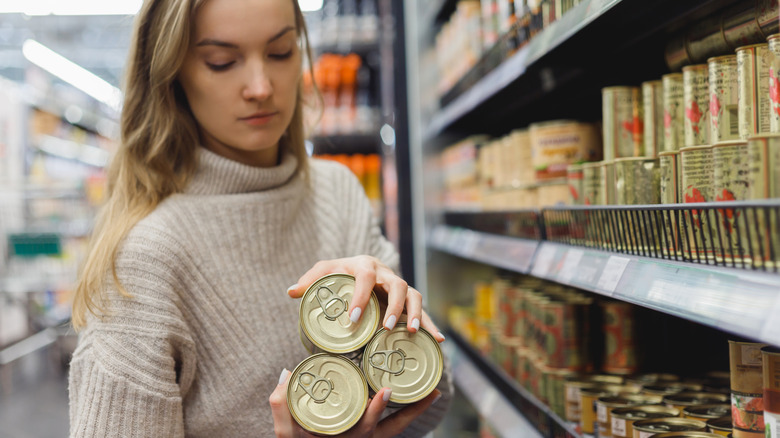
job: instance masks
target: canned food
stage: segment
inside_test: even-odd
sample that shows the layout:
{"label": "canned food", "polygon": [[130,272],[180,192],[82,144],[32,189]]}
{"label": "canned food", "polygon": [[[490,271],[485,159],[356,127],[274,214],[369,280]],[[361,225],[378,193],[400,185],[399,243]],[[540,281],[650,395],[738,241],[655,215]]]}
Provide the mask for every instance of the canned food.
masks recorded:
{"label": "canned food", "polygon": [[603,363],[603,370],[608,373],[621,374],[630,374],[636,372],[638,367],[636,355],[636,338],[634,322],[634,309],[631,304],[618,301],[605,301],[601,303],[603,314],[603,328],[605,339],[605,355]]}
{"label": "canned food", "polygon": [[611,414],[614,409],[625,407],[652,403],[647,396],[636,394],[625,394],[617,396],[607,396],[598,398],[596,402],[596,411],[598,426],[598,436],[601,438],[608,438],[612,436],[611,423]]}
{"label": "canned food", "polygon": [[770,61],[769,80],[769,93],[771,109],[770,112],[770,132],[775,133],[780,133],[780,34],[776,34],[768,38],[768,45]]}
{"label": "canned food", "polygon": [[615,186],[615,182],[614,161],[602,161],[602,192],[606,194],[603,199],[605,205],[611,205],[615,204],[616,197]]}
{"label": "canned food", "polygon": [[542,180],[566,177],[567,165],[588,161],[596,161],[601,158],[600,141],[596,126],[586,123],[558,120],[531,124],[529,128],[532,154],[532,160],[537,180]]}
{"label": "canned food", "polygon": [[360,350],[371,338],[379,327],[380,323],[380,316],[379,305],[376,296],[372,293],[361,319],[358,323],[352,323],[347,312],[354,293],[355,285],[355,277],[348,274],[329,274],[317,280],[307,289],[302,298],[299,310],[301,338],[309,353],[324,352],[344,354]]}
{"label": "canned food", "polygon": [[[709,202],[714,198],[712,159],[712,146],[693,146],[684,148],[680,151],[681,158],[683,203]],[[687,223],[692,225],[688,227],[688,235],[684,241],[684,250],[687,256],[693,258],[714,258],[712,243],[711,221],[706,210],[692,210],[683,212],[687,219]]]}
{"label": "canned food", "polygon": [[699,431],[679,431],[677,432],[670,432],[658,433],[652,436],[655,438],[719,438],[719,435],[707,432]]}
{"label": "canned food", "polygon": [[587,345],[587,333],[588,323],[587,318],[592,300],[573,300],[551,299],[540,304],[543,324],[541,332],[544,344],[544,356],[549,367],[556,368],[563,368],[575,371],[585,371],[588,366]]}
{"label": "canned food", "polygon": [[602,173],[603,168],[600,162],[595,163],[586,163],[582,164],[583,180],[583,205],[605,205],[606,194],[603,190]]}
{"label": "canned food", "polygon": [[603,88],[602,93],[604,160],[610,161],[616,158],[640,156],[643,145],[643,110],[641,89],[637,87],[616,86]]}
{"label": "canned food", "polygon": [[[661,204],[672,204],[681,203],[681,173],[679,152],[675,151],[667,151],[659,154],[659,178],[660,200]],[[668,211],[663,213],[664,225],[665,232],[662,239],[662,252],[665,257],[676,257],[681,255],[682,251],[678,225],[673,212]]]}
{"label": "canned food", "polygon": [[593,388],[583,388],[580,393],[581,400],[580,403],[582,409],[580,423],[582,434],[593,435],[598,427],[596,401],[600,398],[611,396],[616,396],[628,387],[624,385],[600,385]]}
{"label": "canned food", "polygon": [[707,420],[707,426],[709,431],[719,436],[731,436],[733,432],[733,420],[731,415],[724,415],[724,416],[714,419]]}
{"label": "canned food", "polygon": [[678,382],[681,378],[675,374],[663,373],[645,373],[630,376],[626,378],[626,384],[634,386],[640,390],[646,385],[667,382]]}
{"label": "canned food", "polygon": [[705,421],[712,419],[716,419],[730,414],[731,407],[730,403],[717,403],[715,404],[707,404],[690,406],[683,409],[682,414],[683,418],[690,418]]}
{"label": "canned food", "polygon": [[409,333],[406,323],[399,323],[392,330],[380,329],[367,345],[363,355],[362,368],[371,391],[377,392],[384,387],[389,387],[392,391],[390,402],[399,405],[404,405],[416,402],[428,396],[437,387],[443,372],[443,356],[438,343],[429,332],[421,328],[415,333]]}
{"label": "canned food", "polygon": [[762,34],[765,38],[780,31],[780,23],[778,20],[778,13],[779,11],[778,2],[774,0],[758,0],[756,4],[756,18],[759,24]]}
{"label": "canned food", "polygon": [[664,120],[664,136],[663,151],[677,151],[683,147],[685,142],[684,129],[684,108],[683,75],[680,73],[671,73],[662,76],[663,90]]}
{"label": "canned food", "polygon": [[[580,424],[582,407],[581,404],[581,390],[586,389],[595,388],[601,386],[605,383],[610,383],[617,384],[622,383],[622,378],[618,376],[611,376],[602,375],[598,376],[579,376],[572,380],[567,380],[564,382],[565,402],[565,420],[573,424]],[[604,382],[604,380],[611,380],[611,382]]]}
{"label": "canned food", "polygon": [[775,347],[763,347],[762,353],[764,417],[765,429],[767,434],[767,438],[777,438],[780,434],[778,428],[780,425],[780,349]]}
{"label": "canned food", "polygon": [[770,132],[770,116],[769,73],[770,61],[768,44],[764,43],[741,47],[737,49],[737,63],[739,82],[739,90],[738,97],[739,105],[738,110],[740,139],[746,139],[752,135]]}
{"label": "canned food", "polygon": [[709,144],[710,117],[709,92],[709,77],[707,64],[699,64],[683,67],[683,102],[685,118],[684,121],[684,143],[686,147]]}
{"label": "canned food", "polygon": [[687,48],[693,62],[702,62],[712,56],[731,51],[721,30],[721,17],[717,15],[703,20],[697,23],[688,30],[686,38]]}
{"label": "canned food", "polygon": [[655,158],[645,157],[638,157],[634,158],[624,158],[616,159],[614,163],[615,181],[616,204],[621,205],[639,205],[656,204],[660,203],[660,189],[659,160]]}
{"label": "canned food", "polygon": [[633,437],[633,426],[635,422],[648,419],[654,419],[674,417],[679,416],[679,410],[661,405],[645,405],[641,406],[632,406],[624,408],[615,408],[612,412],[611,422],[612,436],[616,438],[629,438]]}
{"label": "canned food", "polygon": [[360,420],[368,404],[368,386],[361,370],[352,362],[343,356],[320,353],[303,360],[291,373],[287,390],[287,402],[291,415],[302,428],[312,433],[323,435],[337,435],[351,428]]}
{"label": "canned food", "polygon": [[706,431],[706,423],[702,421],[682,418],[661,418],[657,419],[652,419],[636,421],[633,425],[633,438],[649,438],[659,433],[670,432],[697,431]]}
{"label": "canned food", "polygon": [[[780,198],[780,135],[773,134],[751,137],[748,142],[749,180],[750,184],[749,199]],[[770,231],[780,229],[780,219],[777,212],[773,214],[769,209],[753,211],[756,217],[752,218],[758,225],[758,230],[751,233],[751,254],[756,256],[753,261],[756,265],[774,266],[780,262],[780,233]]]}
{"label": "canned food", "polygon": [[576,377],[578,372],[565,369],[546,368],[545,372],[547,384],[544,386],[546,387],[548,404],[553,411],[562,418],[566,418],[566,396],[565,383],[568,379]]}
{"label": "canned food", "polygon": [[584,178],[582,165],[576,164],[572,164],[567,167],[567,181],[571,198],[571,205],[584,205]]}
{"label": "canned food", "polygon": [[642,394],[657,395],[661,395],[665,396],[684,392],[701,391],[702,385],[697,383],[687,382],[666,382],[664,383],[655,383],[643,386],[641,392]]}
{"label": "canned food", "polygon": [[[748,177],[749,167],[747,149],[747,143],[743,141],[729,141],[714,145],[712,150],[713,162],[713,180],[715,201],[731,201],[748,199],[749,182]],[[731,261],[735,259],[742,260],[747,254],[747,234],[745,230],[737,231],[738,221],[741,214],[740,210],[726,209],[718,209],[717,214],[718,223],[716,236],[713,240],[716,259]]]}
{"label": "canned food", "polygon": [[732,50],[736,50],[739,47],[758,42],[766,39],[766,35],[763,34],[760,24],[757,19],[757,14],[756,7],[759,2],[755,0],[751,2],[741,2],[733,8],[726,11],[723,15],[722,30],[727,43]]}
{"label": "canned food", "polygon": [[708,59],[709,89],[710,131],[710,142],[714,144],[723,141],[739,139],[738,96],[739,86],[738,82],[737,59],[736,55],[727,55]]}
{"label": "canned food", "polygon": [[676,408],[682,411],[689,407],[729,401],[729,396],[724,394],[718,394],[702,392],[682,392],[679,393],[668,395],[663,398],[663,401],[667,406]]}
{"label": "canned food", "polygon": [[664,125],[663,82],[660,80],[642,82],[642,93],[644,121],[644,151],[639,155],[650,157],[657,157],[659,152],[664,150],[663,142],[664,140]]}
{"label": "canned food", "polygon": [[759,438],[764,436],[763,399],[763,381],[762,358],[761,350],[766,344],[729,341],[730,366],[731,376],[733,431],[735,438]]}

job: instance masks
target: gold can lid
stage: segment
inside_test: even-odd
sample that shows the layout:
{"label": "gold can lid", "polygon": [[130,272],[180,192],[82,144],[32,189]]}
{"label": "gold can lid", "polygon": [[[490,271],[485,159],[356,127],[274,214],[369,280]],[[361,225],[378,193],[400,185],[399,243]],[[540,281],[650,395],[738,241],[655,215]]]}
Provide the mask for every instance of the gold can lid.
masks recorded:
{"label": "gold can lid", "polygon": [[768,43],[757,43],[759,44],[755,44],[747,45],[736,48],[735,52],[740,53],[738,52],[743,51],[755,48],[762,48],[760,47],[768,48]]}
{"label": "gold can lid", "polygon": [[653,438],[687,438],[685,437],[694,438],[721,438],[721,436],[713,433],[701,431],[680,431],[678,432],[667,432],[653,435]]}
{"label": "gold can lid", "polygon": [[300,426],[309,432],[325,435],[336,435],[348,430],[360,420],[367,406],[368,400],[368,387],[361,371],[354,363],[342,356],[324,353],[320,353],[309,357],[301,362],[293,371],[289,379],[287,391],[287,402],[291,415]]}
{"label": "gold can lid", "polygon": [[780,34],[774,34],[767,37],[767,41],[776,40],[776,39],[780,39]]}
{"label": "gold can lid", "polygon": [[616,158],[614,161],[615,164],[626,162],[638,161],[642,162],[651,161],[657,161],[657,158],[644,156],[646,157],[626,157]]}
{"label": "gold can lid", "polygon": [[637,406],[632,406],[613,410],[612,415],[618,418],[635,420],[644,419],[649,419],[675,417],[679,415],[680,411],[675,408],[671,408],[661,405],[641,405]]}
{"label": "gold can lid", "polygon": [[703,392],[679,392],[681,393],[671,394],[664,397],[663,402],[668,404],[672,404],[678,406],[693,406],[729,401],[729,395]]}
{"label": "gold can lid", "polygon": [[352,323],[348,314],[349,304],[353,297],[355,286],[355,278],[348,274],[329,274],[317,280],[307,289],[302,298],[299,311],[300,324],[303,334],[317,347],[324,351],[335,353],[347,353],[360,349],[369,341],[379,327],[380,321],[380,311],[378,301],[373,292],[366,307],[363,311],[361,319],[356,323]]}
{"label": "gold can lid", "polygon": [[707,421],[707,425],[710,429],[722,431],[729,431],[733,429],[733,425],[732,416],[729,414],[715,419],[711,419]]}
{"label": "gold can lid", "polygon": [[744,140],[727,140],[729,141],[724,141],[718,142],[712,145],[713,148],[723,147],[732,146],[730,147],[737,146],[746,146],[748,141]]}
{"label": "gold can lid", "polygon": [[690,71],[695,71],[708,69],[708,65],[706,64],[694,64],[696,65],[692,65],[684,66],[682,69],[683,72]]}
{"label": "gold can lid", "polygon": [[616,408],[617,407],[628,407],[634,405],[648,404],[648,397],[638,394],[620,393],[616,396],[609,396],[599,397],[596,402],[598,404],[603,406]]}
{"label": "gold can lid", "polygon": [[662,75],[662,81],[665,80],[669,80],[682,81],[682,73],[670,73]]}
{"label": "gold can lid", "polygon": [[736,54],[733,54],[729,55],[723,55],[719,56],[711,57],[707,59],[707,63],[722,61],[732,61],[736,62]]}
{"label": "gold can lid", "polygon": [[387,386],[393,391],[389,401],[400,404],[410,404],[425,398],[433,391],[440,381],[443,371],[443,355],[438,343],[429,332],[421,328],[415,333],[409,333],[406,323],[398,323],[395,328],[389,331],[383,328],[379,330],[366,346],[363,356],[362,368],[369,386],[375,391]]}
{"label": "gold can lid", "polygon": [[665,382],[646,385],[642,387],[642,393],[656,394],[669,395],[684,392],[700,391],[703,385],[698,383],[684,382]]}
{"label": "gold can lid", "polygon": [[716,404],[705,404],[687,407],[683,411],[683,415],[704,419],[716,419],[728,415],[731,410],[731,405],[728,403],[718,403]]}
{"label": "gold can lid", "polygon": [[666,432],[689,431],[705,431],[707,426],[705,422],[699,420],[675,417],[670,417],[668,418],[659,418],[636,421],[633,425],[633,429],[642,432],[652,432],[659,433]]}

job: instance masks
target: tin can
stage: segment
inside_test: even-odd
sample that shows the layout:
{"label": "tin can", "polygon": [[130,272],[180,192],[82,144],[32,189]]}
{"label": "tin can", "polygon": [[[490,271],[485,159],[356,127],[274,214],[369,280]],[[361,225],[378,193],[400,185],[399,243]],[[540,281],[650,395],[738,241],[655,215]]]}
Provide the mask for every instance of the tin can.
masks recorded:
{"label": "tin can", "polygon": [[770,133],[780,133],[780,34],[776,34],[769,37],[767,41],[768,45],[770,61],[769,81],[769,93],[771,109],[770,112]]}
{"label": "tin can", "polygon": [[351,428],[360,420],[368,404],[368,386],[361,370],[352,362],[343,356],[321,353],[309,357],[301,362],[291,373],[287,390],[287,402],[291,415],[302,428],[312,433],[322,435],[337,435]]}
{"label": "tin can", "polygon": [[689,66],[683,67],[683,102],[685,118],[684,121],[684,143],[685,147],[709,144],[710,117],[709,92],[709,76],[707,64],[698,64]]}
{"label": "tin can", "polygon": [[614,205],[616,200],[615,182],[614,161],[602,161],[602,193],[606,193],[603,199],[605,205]]}
{"label": "tin can", "polygon": [[703,62],[713,56],[731,51],[721,30],[721,17],[717,15],[706,18],[696,23],[694,26],[690,27],[686,35],[686,45],[692,61],[695,63]]}
{"label": "tin can", "polygon": [[763,34],[760,23],[757,19],[757,13],[756,6],[760,3],[756,0],[741,2],[728,10],[724,13],[721,28],[727,43],[732,50],[736,50],[739,47],[765,40],[767,35]]}
{"label": "tin can", "polygon": [[606,196],[602,189],[603,184],[602,181],[602,166],[600,162],[595,163],[586,163],[582,164],[583,182],[583,205],[604,205]]}
{"label": "tin can", "polygon": [[756,17],[760,27],[761,32],[765,39],[774,34],[780,31],[780,23],[778,20],[778,15],[780,11],[780,8],[777,1],[773,0],[758,0],[756,4]]}
{"label": "tin can", "polygon": [[729,348],[731,376],[733,432],[735,438],[760,438],[764,436],[763,402],[763,382],[762,355],[761,350],[766,344],[729,341]]}
{"label": "tin can", "polygon": [[[780,135],[775,134],[751,137],[748,141],[749,181],[750,187],[748,199],[780,198]],[[780,261],[780,233],[772,231],[780,228],[780,219],[777,212],[773,212],[769,209],[753,211],[755,217],[747,217],[746,219],[758,224],[758,230],[754,230],[750,236],[751,244],[750,252],[754,257],[753,261],[754,265],[776,266]]]}
{"label": "tin can", "polygon": [[658,433],[652,436],[655,438],[719,438],[719,435],[707,432],[699,431],[680,431],[678,432],[670,432]]}
{"label": "tin can", "polygon": [[663,398],[663,403],[670,407],[676,408],[683,411],[687,408],[709,404],[729,401],[729,396],[725,394],[720,394],[701,392],[683,392],[679,393],[668,395]]}
{"label": "tin can", "polygon": [[647,396],[636,394],[626,394],[615,396],[607,396],[598,398],[596,402],[596,411],[598,426],[598,436],[601,438],[609,438],[612,436],[611,425],[611,414],[614,409],[650,403]]}
{"label": "tin can", "polygon": [[582,433],[588,435],[594,435],[598,427],[597,410],[597,399],[605,397],[615,397],[622,392],[630,388],[624,385],[610,385],[600,385],[593,388],[583,388],[580,393],[581,418],[580,423]]}
{"label": "tin can", "polygon": [[650,157],[657,157],[659,152],[664,151],[664,123],[663,81],[659,80],[649,81],[641,83],[642,90],[642,94],[644,121],[644,149],[640,155]]}
{"label": "tin can", "polygon": [[737,49],[737,55],[739,86],[738,101],[739,131],[741,139],[746,139],[750,136],[770,132],[770,114],[771,108],[769,90],[769,74],[770,60],[768,44],[764,43],[741,47]]}
{"label": "tin can", "polygon": [[532,154],[532,160],[537,180],[543,180],[566,177],[567,165],[588,161],[596,161],[601,159],[601,145],[596,125],[574,121],[558,120],[531,124],[529,128]]}
{"label": "tin can", "polygon": [[603,370],[608,373],[619,374],[630,374],[636,372],[638,367],[636,349],[636,336],[634,322],[634,310],[631,304],[619,301],[605,301],[601,303],[603,314],[603,328],[605,339],[605,355],[603,363]]}
{"label": "tin can", "polygon": [[780,434],[778,427],[780,427],[780,349],[776,347],[765,347],[761,349],[762,354],[764,417],[764,421],[767,438],[777,438]]}
{"label": "tin can", "polygon": [[[683,203],[695,203],[712,201],[714,194],[713,183],[712,146],[693,146],[684,148],[680,152],[681,160],[683,199]],[[686,256],[695,259],[714,259],[714,255],[712,243],[712,221],[708,217],[708,210],[692,210],[683,212],[687,225],[687,237],[683,239],[684,252]]]}
{"label": "tin can", "polygon": [[637,87],[616,86],[603,88],[602,93],[604,160],[610,161],[616,158],[639,156],[643,148],[643,110],[641,89]]}
{"label": "tin can", "polygon": [[677,151],[683,147],[685,142],[684,127],[685,114],[684,109],[684,96],[683,77],[682,73],[671,73],[662,76],[663,90],[664,120],[664,136],[663,151]]}
{"label": "tin can", "polygon": [[[590,389],[602,386],[604,382],[594,381],[592,376],[583,376],[570,380],[564,381],[565,403],[565,417],[566,421],[572,424],[579,424],[581,419],[582,412],[581,397],[581,391],[584,389]],[[622,378],[615,376],[618,384],[622,382]]]}
{"label": "tin can", "polygon": [[640,390],[646,385],[650,385],[658,383],[668,383],[679,382],[680,378],[678,375],[666,373],[644,373],[628,376],[626,379],[626,384],[636,387]]}
{"label": "tin can", "polygon": [[575,378],[580,373],[566,369],[560,369],[548,368],[545,372],[547,376],[547,385],[546,385],[548,404],[553,411],[562,418],[566,418],[566,409],[567,405],[565,384],[568,379]]}
{"label": "tin can", "polygon": [[706,423],[702,421],[690,419],[678,418],[660,418],[658,419],[652,419],[636,421],[633,425],[633,438],[649,438],[659,433],[668,432],[706,431]]}
{"label": "tin can", "polygon": [[317,280],[307,289],[302,298],[299,311],[301,338],[309,353],[324,352],[343,354],[357,352],[366,345],[379,327],[380,323],[379,303],[373,292],[359,322],[355,324],[351,322],[347,313],[355,288],[355,277],[347,274],[329,274]]}
{"label": "tin can", "polygon": [[[713,180],[715,201],[731,201],[748,199],[749,181],[748,177],[749,169],[747,143],[743,141],[731,141],[715,144],[712,149],[713,163]],[[718,223],[713,241],[716,260],[722,261],[743,260],[747,255],[747,234],[745,229],[737,230],[741,211],[732,209],[718,209],[717,214]]]}
{"label": "tin can", "polygon": [[617,408],[612,411],[611,421],[612,435],[615,438],[632,438],[634,430],[633,426],[635,422],[650,419],[656,419],[674,417],[679,416],[679,410],[660,405],[644,405],[640,406],[632,406],[624,408]]}
{"label": "tin can", "polygon": [[661,383],[655,383],[643,386],[641,393],[651,395],[659,395],[666,396],[686,392],[701,391],[703,385],[698,383],[686,382],[665,382]]}
{"label": "tin can", "polygon": [[730,414],[731,405],[728,403],[721,403],[697,405],[687,407],[682,410],[682,417],[706,421],[723,417]]}
{"label": "tin can", "polygon": [[707,420],[708,431],[715,434],[719,436],[730,436],[733,432],[733,420],[731,415],[725,415],[715,419],[711,419]]}
{"label": "tin can", "polygon": [[572,164],[567,167],[567,181],[571,198],[571,205],[584,205],[584,177],[582,165],[578,164]]}
{"label": "tin can", "polygon": [[[660,200],[661,204],[672,204],[681,203],[681,178],[680,157],[678,151],[667,151],[659,154],[659,182]],[[676,216],[680,212],[663,211],[664,233],[661,239],[662,249],[662,254],[666,257],[677,257],[682,255],[682,251],[680,233]]]}
{"label": "tin can", "polygon": [[406,323],[399,323],[392,330],[380,329],[367,345],[363,356],[362,369],[368,384],[372,391],[377,392],[384,387],[392,388],[390,402],[397,405],[405,405],[419,401],[428,396],[437,387],[443,372],[443,356],[437,341],[426,330],[421,328],[415,333],[409,333]]}
{"label": "tin can", "polygon": [[616,205],[644,205],[660,203],[660,172],[658,159],[649,157],[638,157],[634,158],[621,158],[614,161]]}
{"label": "tin can", "polygon": [[541,303],[541,308],[543,324],[541,332],[544,340],[544,357],[548,366],[554,368],[562,368],[577,371],[586,371],[588,364],[587,348],[588,332],[588,314],[592,301],[587,299],[577,301],[573,300],[551,299]]}
{"label": "tin can", "polygon": [[726,55],[708,59],[708,73],[710,124],[710,143],[716,143],[729,140],[739,139],[738,96],[739,87],[736,55]]}

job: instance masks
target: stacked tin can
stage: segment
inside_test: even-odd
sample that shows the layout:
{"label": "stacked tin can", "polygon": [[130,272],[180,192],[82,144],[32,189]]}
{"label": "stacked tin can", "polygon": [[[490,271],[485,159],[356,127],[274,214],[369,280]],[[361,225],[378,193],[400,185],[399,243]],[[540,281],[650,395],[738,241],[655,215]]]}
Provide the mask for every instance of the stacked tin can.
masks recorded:
{"label": "stacked tin can", "polygon": [[[302,361],[291,373],[287,391],[287,403],[292,416],[301,427],[310,432],[322,435],[335,435],[348,430],[360,420],[367,405],[369,396],[384,387],[392,388],[391,406],[399,406],[419,401],[433,391],[441,378],[443,367],[442,353],[435,339],[422,328],[416,334],[409,333],[405,323],[399,323],[392,331],[380,327],[380,307],[376,296],[372,294],[359,322],[352,324],[347,313],[355,288],[355,278],[347,274],[330,274],[314,282],[303,295],[299,311],[301,340],[312,356]],[[414,363],[415,367],[406,367],[407,361]]]}

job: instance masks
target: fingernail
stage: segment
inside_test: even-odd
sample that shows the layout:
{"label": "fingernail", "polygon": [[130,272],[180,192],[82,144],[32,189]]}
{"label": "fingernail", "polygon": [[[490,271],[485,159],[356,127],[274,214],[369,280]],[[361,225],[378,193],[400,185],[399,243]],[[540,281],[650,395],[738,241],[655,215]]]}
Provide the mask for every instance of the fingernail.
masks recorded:
{"label": "fingernail", "polygon": [[357,307],[351,312],[350,317],[350,319],[352,323],[357,323],[361,315],[362,311],[362,309],[358,307]]}
{"label": "fingernail", "polygon": [[436,403],[442,398],[442,394],[440,392],[435,398],[431,404],[432,405]]}
{"label": "fingernail", "polygon": [[447,338],[440,332],[436,332],[438,333],[438,337],[440,337],[441,341],[443,341]]}
{"label": "fingernail", "polygon": [[287,376],[290,372],[285,368],[284,368],[281,373],[281,374],[279,378],[278,385],[280,385],[284,383],[287,377]]}
{"label": "fingernail", "polygon": [[412,321],[411,326],[413,328],[416,330],[419,330],[420,325],[420,321],[418,318],[414,318]]}
{"label": "fingernail", "polygon": [[298,289],[298,285],[297,283],[287,288],[287,293],[289,296],[290,292],[291,292]]}
{"label": "fingernail", "polygon": [[383,394],[382,398],[384,402],[388,402],[391,396],[392,392],[392,390],[388,388],[387,387],[383,393]]}
{"label": "fingernail", "polygon": [[395,315],[391,315],[387,320],[385,326],[386,329],[388,330],[392,330],[394,327],[396,323],[397,319]]}

